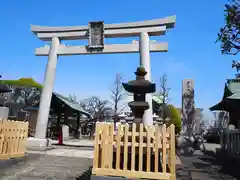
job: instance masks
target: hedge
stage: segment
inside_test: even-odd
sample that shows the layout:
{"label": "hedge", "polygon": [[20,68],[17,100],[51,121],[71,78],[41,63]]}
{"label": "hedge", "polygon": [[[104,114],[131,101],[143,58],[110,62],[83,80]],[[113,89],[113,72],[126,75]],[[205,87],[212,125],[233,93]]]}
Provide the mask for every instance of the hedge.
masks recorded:
{"label": "hedge", "polygon": [[11,86],[15,86],[26,87],[35,87],[40,88],[44,87],[33,79],[31,78],[21,78],[17,80],[0,80],[0,84],[7,84]]}

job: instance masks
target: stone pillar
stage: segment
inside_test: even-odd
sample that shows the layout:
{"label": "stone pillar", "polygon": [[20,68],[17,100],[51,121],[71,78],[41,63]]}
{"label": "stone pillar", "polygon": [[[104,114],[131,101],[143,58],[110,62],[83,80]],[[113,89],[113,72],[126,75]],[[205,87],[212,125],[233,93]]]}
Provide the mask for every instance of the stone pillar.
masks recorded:
{"label": "stone pillar", "polygon": [[182,82],[182,129],[181,134],[191,136],[193,132],[194,134],[194,129],[192,128],[196,127],[195,110],[194,91],[194,80],[190,79],[184,79]]}
{"label": "stone pillar", "polygon": [[59,46],[60,44],[59,40],[57,37],[53,37],[52,39],[52,43],[50,49],[48,59],[43,86],[43,88],[41,94],[40,105],[37,120],[36,130],[35,134],[35,138],[44,139],[46,138],[46,134],[48,121],[49,114],[51,101],[55,78],[56,70],[58,55],[57,56]]}
{"label": "stone pillar", "polygon": [[69,140],[69,127],[70,126],[64,125],[62,127],[62,136],[63,140]]}
{"label": "stone pillar", "polygon": [[[146,80],[151,81],[151,74],[150,57],[149,36],[147,32],[142,32],[140,35],[139,47],[140,55],[140,65],[144,67],[147,73],[145,77]],[[149,109],[144,112],[143,119],[144,124],[153,125],[152,110],[152,95],[153,94],[149,93],[147,94],[146,95],[146,102],[150,103],[149,104]]]}

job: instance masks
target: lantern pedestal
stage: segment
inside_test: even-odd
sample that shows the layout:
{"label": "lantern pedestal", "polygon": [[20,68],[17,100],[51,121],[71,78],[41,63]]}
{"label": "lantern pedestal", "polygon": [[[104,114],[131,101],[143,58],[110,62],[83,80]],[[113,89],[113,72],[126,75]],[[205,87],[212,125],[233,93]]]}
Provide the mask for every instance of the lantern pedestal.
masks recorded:
{"label": "lantern pedestal", "polygon": [[7,120],[8,119],[9,109],[8,107],[0,107],[0,120]]}

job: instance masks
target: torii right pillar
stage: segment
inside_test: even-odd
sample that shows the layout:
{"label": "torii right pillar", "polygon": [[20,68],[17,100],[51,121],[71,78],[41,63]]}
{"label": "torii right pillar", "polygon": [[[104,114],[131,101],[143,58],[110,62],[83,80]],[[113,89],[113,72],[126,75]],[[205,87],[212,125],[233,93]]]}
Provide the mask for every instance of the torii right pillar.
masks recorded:
{"label": "torii right pillar", "polygon": [[[147,32],[141,32],[140,35],[139,47],[140,55],[140,65],[145,68],[145,69],[147,73],[145,77],[145,79],[151,82],[151,74],[150,57],[150,47],[149,49],[150,44],[149,40],[149,36]],[[150,93],[146,94],[146,103],[147,101],[149,105],[149,109],[147,110],[145,110],[143,117],[143,123],[146,125],[153,125],[153,119],[152,114],[153,116],[152,103],[152,95],[153,94]]]}

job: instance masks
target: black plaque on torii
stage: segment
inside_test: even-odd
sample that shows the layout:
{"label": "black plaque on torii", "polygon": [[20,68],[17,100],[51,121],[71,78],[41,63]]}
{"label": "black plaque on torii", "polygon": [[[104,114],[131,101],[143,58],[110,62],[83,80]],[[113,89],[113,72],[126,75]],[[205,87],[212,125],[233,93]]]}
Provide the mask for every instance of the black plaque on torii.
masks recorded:
{"label": "black plaque on torii", "polygon": [[89,22],[88,39],[88,48],[92,50],[100,50],[104,48],[104,22],[102,21],[95,21],[93,22]]}

